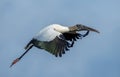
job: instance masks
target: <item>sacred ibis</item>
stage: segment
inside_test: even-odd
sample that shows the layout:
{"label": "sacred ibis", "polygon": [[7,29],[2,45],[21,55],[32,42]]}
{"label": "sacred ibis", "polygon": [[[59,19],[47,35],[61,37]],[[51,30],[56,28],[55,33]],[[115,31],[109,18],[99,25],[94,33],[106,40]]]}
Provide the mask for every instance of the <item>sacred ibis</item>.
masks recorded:
{"label": "sacred ibis", "polygon": [[[53,24],[51,25],[50,25],[44,28],[34,36],[30,42],[26,45],[25,49],[26,51],[18,58],[13,61],[10,67],[20,60],[32,47],[36,47],[40,49],[43,49],[52,54],[56,56],[56,57],[60,56],[58,57],[62,57],[62,54],[64,54],[66,53],[64,52],[69,50],[69,48],[73,47],[74,42],[78,39],[82,38],[88,35],[89,33],[89,31],[91,31],[99,33],[99,31],[95,29],[91,28],[81,24],[77,24],[73,26],[67,27],[68,26],[64,26],[57,24]],[[78,33],[80,31],[87,31],[84,34]]]}

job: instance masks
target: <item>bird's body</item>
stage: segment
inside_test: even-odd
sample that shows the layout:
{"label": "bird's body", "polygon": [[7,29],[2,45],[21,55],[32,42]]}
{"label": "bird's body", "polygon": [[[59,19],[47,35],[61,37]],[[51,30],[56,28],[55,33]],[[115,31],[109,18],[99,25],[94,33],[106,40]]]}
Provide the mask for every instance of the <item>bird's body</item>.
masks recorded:
{"label": "bird's body", "polygon": [[39,40],[40,41],[49,41],[53,40],[56,36],[58,36],[63,33],[69,31],[68,27],[65,27],[57,24],[53,24],[53,25],[48,26],[41,30],[40,31],[40,32],[36,34],[37,35],[32,38]]}
{"label": "bird's body", "polygon": [[[57,24],[53,24],[51,25],[50,25],[44,28],[37,33],[39,34],[36,34],[28,44],[27,44],[25,48],[26,52],[18,58],[15,60],[13,62],[11,66],[21,59],[30,49],[34,46],[38,48],[43,49],[56,56],[57,58],[58,56],[62,57],[62,54],[65,54],[65,51],[69,50],[70,47],[73,47],[74,41],[75,41],[80,38],[87,36],[89,33],[89,31],[93,31],[99,33],[98,31],[92,28],[85,26],[81,24],[78,24],[74,26],[68,27]],[[84,34],[77,33],[80,31],[88,31]]]}

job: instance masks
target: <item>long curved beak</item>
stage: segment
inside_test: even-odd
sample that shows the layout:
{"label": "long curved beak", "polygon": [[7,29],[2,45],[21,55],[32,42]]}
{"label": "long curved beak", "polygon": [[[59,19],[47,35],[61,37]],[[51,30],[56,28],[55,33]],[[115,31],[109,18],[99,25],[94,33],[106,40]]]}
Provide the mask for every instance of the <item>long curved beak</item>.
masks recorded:
{"label": "long curved beak", "polygon": [[99,31],[93,28],[86,26],[82,25],[81,28],[81,30],[86,30],[95,32],[100,33]]}
{"label": "long curved beak", "polygon": [[77,24],[74,26],[69,27],[69,30],[72,31],[91,31],[95,32],[100,33],[99,31],[93,28],[80,24]]}

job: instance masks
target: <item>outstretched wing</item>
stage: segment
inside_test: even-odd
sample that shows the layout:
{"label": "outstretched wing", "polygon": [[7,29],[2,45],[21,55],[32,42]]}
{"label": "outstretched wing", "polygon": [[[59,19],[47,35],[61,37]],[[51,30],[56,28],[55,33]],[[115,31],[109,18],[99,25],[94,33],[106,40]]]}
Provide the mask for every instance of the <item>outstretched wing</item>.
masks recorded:
{"label": "outstretched wing", "polygon": [[49,42],[44,42],[44,49],[57,57],[59,56],[62,57],[62,54],[65,54],[65,51],[70,50],[67,48],[73,47],[71,45],[73,44],[71,44],[65,40],[63,35],[61,35],[58,37],[57,35],[55,39]]}
{"label": "outstretched wing", "polygon": [[89,31],[88,31],[84,34],[77,33],[76,31],[72,32],[69,32],[63,33],[64,36],[67,41],[76,41],[77,39],[81,39],[83,37],[87,36],[89,33]]}

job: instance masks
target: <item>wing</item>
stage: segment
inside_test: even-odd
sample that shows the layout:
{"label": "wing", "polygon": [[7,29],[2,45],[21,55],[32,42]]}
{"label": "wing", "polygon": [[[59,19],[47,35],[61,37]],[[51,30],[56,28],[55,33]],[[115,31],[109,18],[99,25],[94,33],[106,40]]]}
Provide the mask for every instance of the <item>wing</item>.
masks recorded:
{"label": "wing", "polygon": [[68,51],[70,47],[73,47],[71,45],[73,44],[71,44],[65,40],[63,35],[61,35],[58,37],[57,35],[55,39],[49,42],[44,42],[44,49],[57,57],[60,56],[58,57],[62,57],[62,54],[65,54],[65,51]]}
{"label": "wing", "polygon": [[63,34],[66,40],[71,41],[76,41],[77,39],[81,39],[83,37],[87,36],[89,33],[89,31],[88,31],[84,34],[77,33],[75,30],[74,32],[70,32],[64,33]]}

